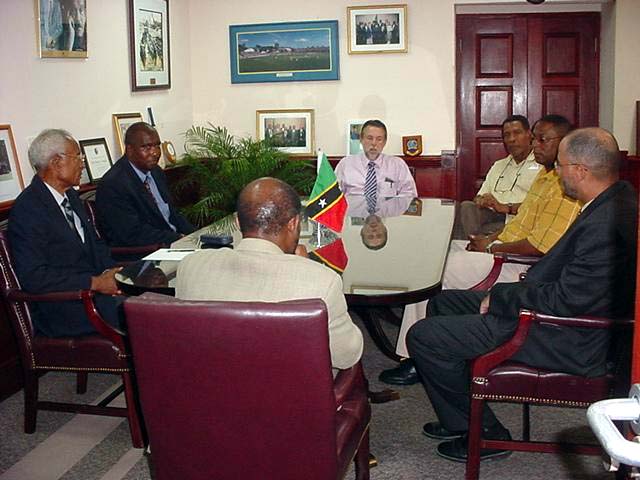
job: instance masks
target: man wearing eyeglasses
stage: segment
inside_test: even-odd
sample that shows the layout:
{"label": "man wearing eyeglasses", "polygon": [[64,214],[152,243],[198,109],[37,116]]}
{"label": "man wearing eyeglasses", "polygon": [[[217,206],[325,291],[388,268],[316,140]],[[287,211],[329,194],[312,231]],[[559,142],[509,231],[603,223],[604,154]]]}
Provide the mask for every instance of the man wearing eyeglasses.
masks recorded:
{"label": "man wearing eyeglasses", "polygon": [[472,234],[482,233],[487,234],[500,230],[507,219],[516,214],[519,206],[523,201],[538,173],[540,166],[535,160],[531,143],[532,135],[527,118],[521,115],[513,115],[506,118],[502,124],[502,140],[509,155],[505,158],[496,161],[487,173],[485,180],[473,201],[463,201],[460,206],[460,221],[465,238]]}
{"label": "man wearing eyeglasses", "polygon": [[[118,326],[117,301],[113,296],[119,293],[114,276],[119,269],[110,257],[108,248],[102,240],[98,239],[73,186],[79,185],[83,167],[83,156],[75,139],[66,130],[50,129],[42,132],[31,143],[28,154],[30,162],[36,171],[31,183],[17,198],[11,210],[8,226],[8,235],[17,275],[22,287],[30,293],[46,293],[85,289],[96,290],[95,303],[103,318],[114,326]],[[36,334],[52,337],[84,335],[95,332],[83,308],[82,300],[62,302],[33,302],[30,306]]]}
{"label": "man wearing eyeglasses", "polygon": [[194,230],[193,226],[173,207],[164,172],[158,165],[160,157],[160,138],[155,128],[144,122],[138,122],[130,126],[125,135],[125,153],[102,178],[96,190],[96,209],[98,224],[110,246],[140,246],[158,243],[169,244]]}

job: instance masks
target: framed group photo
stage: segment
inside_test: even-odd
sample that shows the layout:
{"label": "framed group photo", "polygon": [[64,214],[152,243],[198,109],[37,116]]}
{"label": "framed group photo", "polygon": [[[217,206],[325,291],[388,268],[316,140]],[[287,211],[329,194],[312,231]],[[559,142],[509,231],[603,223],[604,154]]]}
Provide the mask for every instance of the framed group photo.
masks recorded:
{"label": "framed group photo", "polygon": [[256,115],[256,137],[269,143],[280,150],[293,155],[303,156],[314,154],[314,109],[285,109],[283,110],[257,110]]}
{"label": "framed group photo", "polygon": [[132,91],[139,91],[161,89],[167,89],[171,88],[170,65],[169,22],[169,11],[168,0],[129,0],[129,21]]}
{"label": "framed group photo", "polygon": [[102,178],[103,175],[110,169],[113,164],[106,140],[105,138],[97,138],[93,139],[80,140],[79,143],[82,152],[85,156],[85,167],[91,182],[94,183]]}
{"label": "framed group photo", "polygon": [[124,156],[125,150],[125,145],[124,141],[126,132],[129,127],[130,126],[135,123],[144,121],[141,113],[136,112],[134,113],[117,113],[112,115],[114,127],[117,143],[120,149],[120,154]]}
{"label": "framed group photo", "polygon": [[408,48],[407,21],[407,8],[406,4],[347,7],[348,54],[366,53],[386,53],[407,52]]}
{"label": "framed group photo", "polygon": [[23,177],[21,172],[11,125],[0,125],[0,205],[4,205],[5,203],[15,199],[24,187]]}
{"label": "framed group photo", "polygon": [[77,58],[87,58],[87,17],[86,0],[36,0],[38,24],[38,33],[39,53],[41,58],[54,58],[58,57]]}
{"label": "framed group photo", "polygon": [[362,127],[367,120],[349,120],[347,124],[347,140],[346,155],[354,155],[359,153],[363,151],[362,145],[360,141]]}
{"label": "framed group photo", "polygon": [[312,80],[339,80],[338,21],[319,21],[242,25],[229,26],[231,79],[232,83],[277,82]]}

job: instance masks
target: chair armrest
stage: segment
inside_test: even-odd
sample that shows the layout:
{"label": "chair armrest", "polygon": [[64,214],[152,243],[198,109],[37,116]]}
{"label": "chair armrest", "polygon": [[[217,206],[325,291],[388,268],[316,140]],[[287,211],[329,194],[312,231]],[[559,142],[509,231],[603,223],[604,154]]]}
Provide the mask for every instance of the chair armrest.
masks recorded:
{"label": "chair armrest", "polygon": [[36,294],[28,293],[18,289],[11,289],[7,291],[6,296],[7,300],[11,301],[26,302],[42,302],[46,301],[51,302],[69,301],[76,300],[82,300],[82,290],[72,291],[53,292],[41,294]]}
{"label": "chair armrest", "polygon": [[504,263],[512,263],[526,265],[532,265],[538,262],[541,257],[528,256],[509,253],[494,253],[493,258],[494,262],[490,271],[484,279],[469,289],[471,290],[482,291],[489,290],[496,282],[501,272]]}
{"label": "chair armrest", "polygon": [[366,381],[361,363],[360,361],[348,369],[340,370],[334,380],[334,393],[336,400],[336,408],[340,408],[345,402],[351,398],[356,391],[362,390],[366,396]]}
{"label": "chair armrest", "polygon": [[98,311],[93,300],[95,292],[91,290],[82,290],[81,295],[85,310],[90,321],[94,327],[100,334],[108,339],[116,345],[122,352],[126,351],[126,347],[124,342],[125,332],[106,323]]}
{"label": "chair armrest", "polygon": [[513,337],[506,342],[495,349],[475,359],[472,365],[472,377],[483,377],[493,368],[511,357],[521,348],[525,341],[532,323],[548,323],[560,326],[586,328],[596,328],[600,329],[619,328],[630,328],[633,324],[633,320],[627,319],[609,319],[597,317],[561,317],[543,314],[522,309],[520,312],[519,322]]}

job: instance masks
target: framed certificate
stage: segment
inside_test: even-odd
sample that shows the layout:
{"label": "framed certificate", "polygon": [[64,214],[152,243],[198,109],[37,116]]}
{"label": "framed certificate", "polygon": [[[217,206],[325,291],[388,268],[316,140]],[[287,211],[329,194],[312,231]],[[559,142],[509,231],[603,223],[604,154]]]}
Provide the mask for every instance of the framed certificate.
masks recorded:
{"label": "framed certificate", "polygon": [[92,183],[94,183],[98,180],[110,169],[113,164],[105,138],[97,138],[95,139],[80,140],[79,143],[83,153],[85,156],[85,167]]}

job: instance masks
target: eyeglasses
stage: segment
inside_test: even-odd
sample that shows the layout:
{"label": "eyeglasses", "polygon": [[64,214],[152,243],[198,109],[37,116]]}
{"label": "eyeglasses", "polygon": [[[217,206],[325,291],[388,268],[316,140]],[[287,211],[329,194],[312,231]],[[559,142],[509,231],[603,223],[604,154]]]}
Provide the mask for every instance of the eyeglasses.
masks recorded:
{"label": "eyeglasses", "polygon": [[548,143],[552,140],[558,139],[562,137],[558,136],[550,137],[539,136],[534,135],[532,140],[539,143],[543,145]]}
{"label": "eyeglasses", "polygon": [[578,163],[572,163],[560,164],[557,160],[554,164],[556,170],[565,167],[577,165],[582,165],[584,164]]}
{"label": "eyeglasses", "polygon": [[59,153],[60,156],[67,157],[72,157],[83,162],[86,158],[87,157],[83,154],[82,153],[76,154],[65,153],[63,152],[64,153]]}
{"label": "eyeglasses", "polygon": [[522,161],[514,175],[513,181],[508,188],[500,188],[499,185],[505,177],[505,172],[509,167],[511,163],[507,163],[501,172],[496,181],[493,191],[497,193],[502,193],[511,192],[514,188],[521,174],[521,170],[525,165],[526,161]]}

